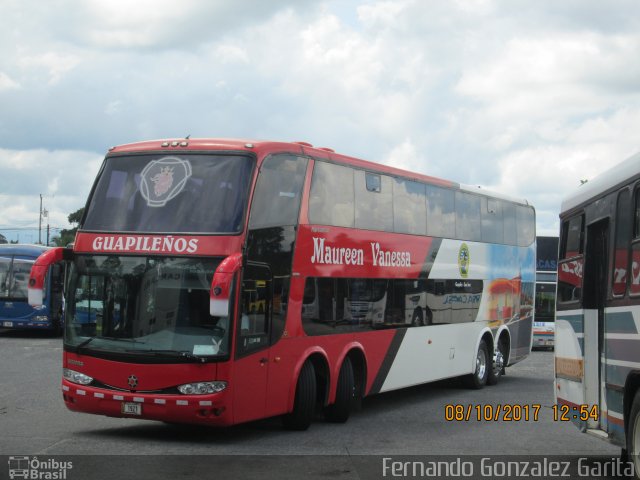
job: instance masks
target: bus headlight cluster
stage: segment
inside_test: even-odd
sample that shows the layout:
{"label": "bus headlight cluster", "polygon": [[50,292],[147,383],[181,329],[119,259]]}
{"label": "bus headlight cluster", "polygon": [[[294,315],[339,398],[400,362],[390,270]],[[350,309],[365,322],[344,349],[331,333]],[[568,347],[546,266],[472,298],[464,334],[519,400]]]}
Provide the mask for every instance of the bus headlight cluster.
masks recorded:
{"label": "bus headlight cluster", "polygon": [[47,315],[39,315],[34,317],[34,321],[39,322],[46,322],[49,320]]}
{"label": "bus headlight cluster", "polygon": [[223,391],[226,387],[228,383],[221,381],[214,381],[212,382],[202,382],[192,383],[181,385],[177,387],[181,394],[201,395],[216,393]]}
{"label": "bus headlight cluster", "polygon": [[67,368],[63,368],[63,377],[67,380],[71,382],[83,385],[89,385],[93,380],[93,378],[89,376],[84,374]]}

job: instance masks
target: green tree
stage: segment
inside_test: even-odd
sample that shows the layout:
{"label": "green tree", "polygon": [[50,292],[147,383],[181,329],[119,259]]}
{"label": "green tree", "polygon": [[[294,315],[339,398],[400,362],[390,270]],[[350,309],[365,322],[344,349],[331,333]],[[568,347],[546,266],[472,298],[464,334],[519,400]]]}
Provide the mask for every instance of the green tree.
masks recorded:
{"label": "green tree", "polygon": [[62,229],[59,236],[53,237],[52,241],[54,242],[56,246],[65,246],[74,241],[79,222],[81,221],[84,211],[84,206],[76,211],[68,215],[68,220],[74,227],[70,229]]}

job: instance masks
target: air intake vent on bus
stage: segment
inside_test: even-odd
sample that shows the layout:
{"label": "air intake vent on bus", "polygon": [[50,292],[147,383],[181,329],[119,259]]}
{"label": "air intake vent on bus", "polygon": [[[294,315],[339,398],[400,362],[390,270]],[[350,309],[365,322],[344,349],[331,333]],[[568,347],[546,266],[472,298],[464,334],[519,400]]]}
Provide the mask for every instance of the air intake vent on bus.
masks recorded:
{"label": "air intake vent on bus", "polygon": [[292,143],[297,144],[302,146],[313,147],[313,145],[307,142],[300,141],[292,142]]}
{"label": "air intake vent on bus", "polygon": [[320,147],[317,149],[333,153],[335,153],[335,150],[327,147]]}

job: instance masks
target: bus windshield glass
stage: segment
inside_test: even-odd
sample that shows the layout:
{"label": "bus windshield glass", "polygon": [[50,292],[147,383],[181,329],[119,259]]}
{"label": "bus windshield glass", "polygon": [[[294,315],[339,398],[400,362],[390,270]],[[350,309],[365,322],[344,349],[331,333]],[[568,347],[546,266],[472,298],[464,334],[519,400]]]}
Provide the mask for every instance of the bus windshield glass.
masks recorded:
{"label": "bus windshield glass", "polygon": [[536,321],[553,322],[555,318],[555,295],[556,293],[555,284],[544,284],[538,283],[536,286],[535,309],[535,315]]}
{"label": "bus windshield glass", "polygon": [[229,351],[229,317],[213,317],[209,315],[209,292],[213,274],[221,259],[162,257],[97,256],[78,256],[71,267],[67,304],[65,341],[67,346],[106,353],[144,355],[156,357],[185,358],[225,356]]}
{"label": "bus windshield glass", "polygon": [[0,257],[0,299],[16,301],[17,300],[26,301],[27,297],[27,289],[28,281],[33,261],[8,257]]}
{"label": "bus windshield glass", "polygon": [[252,172],[253,161],[249,156],[186,154],[172,155],[135,155],[107,157],[89,204],[83,230],[96,231],[154,233],[207,233],[236,234],[242,230]]}

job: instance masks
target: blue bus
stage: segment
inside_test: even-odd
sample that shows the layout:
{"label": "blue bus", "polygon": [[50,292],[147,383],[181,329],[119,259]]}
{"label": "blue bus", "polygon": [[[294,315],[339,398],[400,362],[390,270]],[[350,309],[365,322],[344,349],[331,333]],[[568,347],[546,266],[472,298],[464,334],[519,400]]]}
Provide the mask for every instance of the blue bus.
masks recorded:
{"label": "blue bus", "polygon": [[42,306],[36,307],[30,306],[27,301],[28,283],[31,268],[38,257],[50,247],[38,245],[0,244],[0,327],[16,329],[40,329],[49,330],[56,334],[60,334],[63,321],[63,298],[64,272],[62,263],[50,267],[45,280],[44,296]]}

